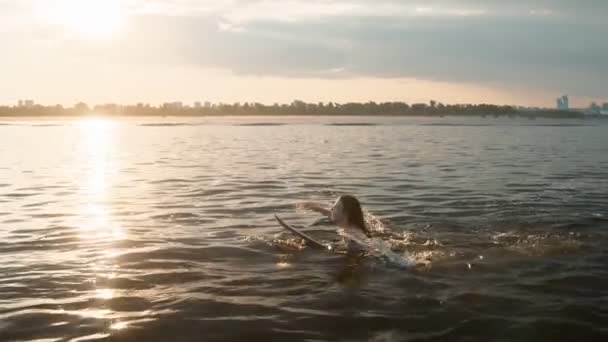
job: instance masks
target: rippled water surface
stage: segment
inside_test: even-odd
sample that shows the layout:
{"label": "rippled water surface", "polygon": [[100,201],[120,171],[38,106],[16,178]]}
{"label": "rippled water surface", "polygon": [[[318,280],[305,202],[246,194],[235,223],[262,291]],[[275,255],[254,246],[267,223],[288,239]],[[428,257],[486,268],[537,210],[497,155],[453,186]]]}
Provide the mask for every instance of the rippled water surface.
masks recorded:
{"label": "rippled water surface", "polygon": [[[0,120],[0,341],[44,340],[187,341],[237,340],[282,341],[360,340],[396,341],[608,341],[608,125],[599,121],[560,121],[492,119],[338,118],[230,118],[201,119],[41,120]],[[392,258],[345,255],[306,248],[273,220],[274,212],[326,244],[342,244],[331,223],[295,205],[309,200],[329,204],[343,192],[359,196],[379,244],[386,246]]]}

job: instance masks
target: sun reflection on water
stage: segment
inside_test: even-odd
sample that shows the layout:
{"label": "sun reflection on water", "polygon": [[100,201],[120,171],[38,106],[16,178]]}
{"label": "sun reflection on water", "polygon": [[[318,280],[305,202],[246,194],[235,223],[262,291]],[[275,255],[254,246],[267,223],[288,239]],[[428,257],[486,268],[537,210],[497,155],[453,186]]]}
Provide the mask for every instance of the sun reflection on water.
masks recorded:
{"label": "sun reflection on water", "polygon": [[84,163],[87,167],[88,172],[86,175],[85,191],[92,196],[100,196],[105,194],[108,189],[108,175],[112,173],[112,168],[109,162],[110,153],[112,152],[114,141],[114,133],[116,129],[117,123],[111,120],[99,119],[87,119],[78,122],[78,126],[81,131],[83,141],[82,150],[85,158]]}
{"label": "sun reflection on water", "polygon": [[117,171],[111,157],[114,150],[115,139],[118,123],[114,121],[101,118],[91,118],[76,122],[82,136],[82,144],[80,148],[83,158],[82,163],[84,172],[82,182],[82,215],[86,221],[81,226],[82,234],[88,237],[118,239],[124,238],[124,231],[120,225],[113,221],[110,209],[107,204],[111,194],[111,176]]}
{"label": "sun reflection on water", "polygon": [[98,289],[97,288],[95,297],[101,299],[112,299],[114,296],[114,290],[112,289]]}
{"label": "sun reflection on water", "polygon": [[[120,254],[115,242],[125,239],[126,235],[125,231],[121,225],[112,215],[112,180],[117,171],[116,163],[113,154],[116,150],[116,133],[118,129],[118,122],[99,118],[92,118],[77,122],[75,126],[79,129],[82,143],[79,147],[81,158],[81,209],[80,236],[82,241],[89,248],[94,248],[96,252],[95,260],[89,264],[91,270],[94,275],[92,281],[93,287],[92,296],[101,300],[112,300],[117,295],[113,279],[120,276],[120,266],[116,261],[116,256]],[[125,329],[128,324],[120,322],[110,325],[110,329],[117,330]],[[102,318],[115,319],[114,312],[104,312]]]}

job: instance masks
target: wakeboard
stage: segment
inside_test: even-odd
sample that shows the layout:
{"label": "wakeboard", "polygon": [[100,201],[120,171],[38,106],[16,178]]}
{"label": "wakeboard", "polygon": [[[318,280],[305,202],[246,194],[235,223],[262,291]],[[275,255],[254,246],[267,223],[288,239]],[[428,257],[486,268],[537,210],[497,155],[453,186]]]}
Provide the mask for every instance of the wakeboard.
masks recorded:
{"label": "wakeboard", "polygon": [[275,218],[280,225],[284,228],[288,230],[297,236],[305,240],[308,245],[315,248],[327,250],[329,249],[328,247],[317,241],[311,237],[295,228],[294,228],[286,223],[279,217],[275,214]]}

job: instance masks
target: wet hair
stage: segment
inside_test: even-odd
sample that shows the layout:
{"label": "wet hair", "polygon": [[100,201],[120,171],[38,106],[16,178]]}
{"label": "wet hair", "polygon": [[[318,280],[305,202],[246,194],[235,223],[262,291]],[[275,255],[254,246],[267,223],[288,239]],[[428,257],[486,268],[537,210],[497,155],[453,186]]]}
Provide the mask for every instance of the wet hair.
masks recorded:
{"label": "wet hair", "polygon": [[339,199],[342,204],[343,208],[348,224],[356,227],[360,229],[369,237],[371,237],[371,233],[367,227],[359,200],[355,197],[351,195],[342,195]]}

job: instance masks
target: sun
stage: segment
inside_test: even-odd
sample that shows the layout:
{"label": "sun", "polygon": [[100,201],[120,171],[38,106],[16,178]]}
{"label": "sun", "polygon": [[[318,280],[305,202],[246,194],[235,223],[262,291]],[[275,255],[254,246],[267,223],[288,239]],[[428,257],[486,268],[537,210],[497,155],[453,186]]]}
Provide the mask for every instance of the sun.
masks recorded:
{"label": "sun", "polygon": [[64,28],[69,32],[92,38],[107,38],[119,32],[125,24],[126,18],[126,11],[120,0],[48,0],[44,1],[39,1],[36,10],[38,17],[47,23]]}

